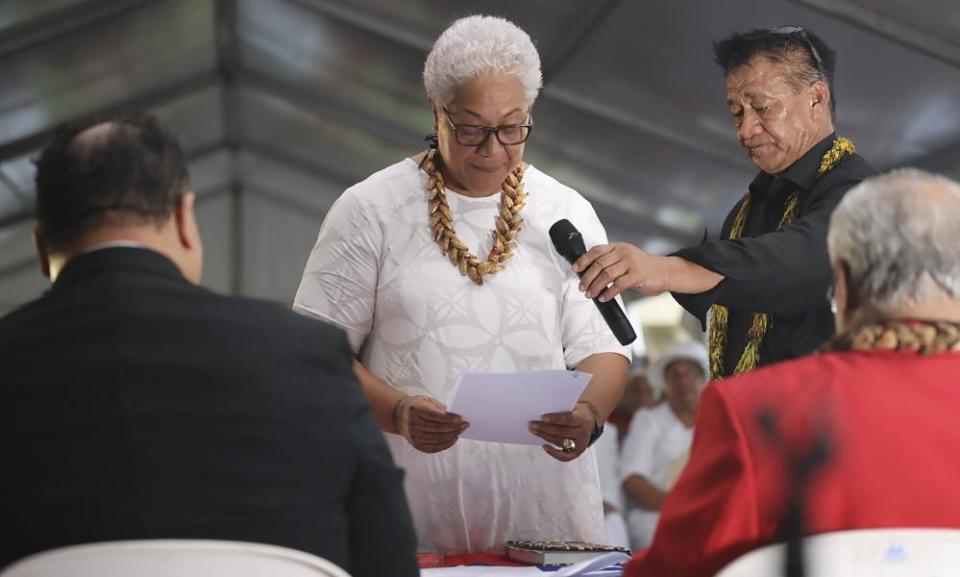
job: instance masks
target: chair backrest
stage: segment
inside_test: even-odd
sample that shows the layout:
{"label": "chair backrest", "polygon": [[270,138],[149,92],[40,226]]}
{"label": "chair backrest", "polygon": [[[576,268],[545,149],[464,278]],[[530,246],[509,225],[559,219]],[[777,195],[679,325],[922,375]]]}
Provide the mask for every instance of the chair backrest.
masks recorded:
{"label": "chair backrest", "polygon": [[350,577],[344,570],[324,559],[307,553],[273,545],[229,541],[158,539],[107,542],[64,547],[32,555],[16,562],[0,573],[0,577],[255,577],[267,575],[271,577]]}
{"label": "chair backrest", "polygon": [[[930,577],[946,575],[960,575],[960,530],[944,529],[897,529],[856,530],[819,534],[803,540],[807,573],[811,577]],[[785,545],[774,544],[747,553],[720,571],[715,577],[783,577]]]}

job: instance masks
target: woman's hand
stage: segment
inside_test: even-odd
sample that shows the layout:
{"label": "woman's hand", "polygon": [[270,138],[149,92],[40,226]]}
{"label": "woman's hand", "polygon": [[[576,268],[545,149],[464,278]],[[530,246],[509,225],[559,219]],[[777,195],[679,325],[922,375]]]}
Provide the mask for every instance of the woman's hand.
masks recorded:
{"label": "woman's hand", "polygon": [[404,397],[398,401],[393,411],[394,426],[397,432],[406,438],[413,447],[425,453],[434,453],[442,451],[452,446],[469,425],[461,416],[447,411],[445,406],[438,400],[427,396],[417,395]]}
{"label": "woman's hand", "polygon": [[531,433],[549,442],[543,446],[544,450],[555,459],[565,462],[573,460],[585,451],[588,446],[590,437],[596,426],[596,420],[591,410],[585,404],[577,403],[571,412],[544,414],[539,421],[530,421],[529,428]]}

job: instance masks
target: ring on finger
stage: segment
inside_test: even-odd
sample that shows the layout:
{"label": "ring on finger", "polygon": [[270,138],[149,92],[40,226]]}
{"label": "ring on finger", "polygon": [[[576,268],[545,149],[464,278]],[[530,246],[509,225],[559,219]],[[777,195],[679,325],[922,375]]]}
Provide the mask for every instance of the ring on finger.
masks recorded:
{"label": "ring on finger", "polygon": [[576,451],[576,443],[574,439],[570,438],[563,438],[561,442],[561,448],[562,452],[567,453],[571,453]]}

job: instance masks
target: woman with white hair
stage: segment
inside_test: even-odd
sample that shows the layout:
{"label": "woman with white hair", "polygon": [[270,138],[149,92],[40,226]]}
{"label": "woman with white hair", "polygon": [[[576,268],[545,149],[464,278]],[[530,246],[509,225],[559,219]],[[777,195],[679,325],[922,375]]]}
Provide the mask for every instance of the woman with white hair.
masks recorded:
{"label": "woman with white hair", "polygon": [[650,546],[663,502],[686,463],[693,437],[694,425],[700,397],[708,381],[709,367],[707,348],[702,344],[693,340],[673,344],[654,364],[650,371],[651,385],[665,397],[666,402],[649,409],[637,411],[631,423],[622,448],[620,475],[623,493],[629,505],[626,518],[632,546],[637,550]]}
{"label": "woman with white hair", "polygon": [[[547,232],[552,223],[566,217],[580,229],[588,245],[605,242],[605,233],[588,201],[523,160],[524,146],[533,129],[532,106],[541,86],[540,59],[528,35],[507,20],[473,15],[455,22],[438,38],[425,63],[424,82],[435,125],[428,149],[384,169],[345,191],[327,214],[295,300],[295,309],[338,325],[346,331],[357,359],[355,369],[398,464],[406,470],[405,488],[422,550],[449,553],[500,551],[507,539],[560,539],[602,542],[602,505],[594,455],[588,448],[622,392],[630,352],[618,344],[592,303],[583,297],[568,264],[553,250]],[[530,424],[531,431],[546,441],[543,447],[482,442],[459,438],[469,424],[445,408],[463,371],[516,372],[566,368],[594,375],[575,407]]]}

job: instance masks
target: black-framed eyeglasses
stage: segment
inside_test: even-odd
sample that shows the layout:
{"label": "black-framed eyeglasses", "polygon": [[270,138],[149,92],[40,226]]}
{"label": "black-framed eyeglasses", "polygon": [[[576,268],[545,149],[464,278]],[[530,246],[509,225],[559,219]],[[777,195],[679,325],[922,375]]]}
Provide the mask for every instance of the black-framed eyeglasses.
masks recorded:
{"label": "black-framed eyeglasses", "polygon": [[479,147],[484,145],[492,133],[500,144],[506,146],[513,146],[521,144],[528,139],[533,127],[531,115],[525,124],[508,125],[493,127],[468,124],[460,124],[454,123],[446,106],[441,106],[458,143],[465,146]]}
{"label": "black-framed eyeglasses", "polygon": [[812,57],[815,66],[822,79],[827,80],[827,77],[823,63],[818,51],[810,39],[806,31],[802,26],[796,25],[784,25],[769,30],[769,33],[781,35],[798,36],[803,42]]}

